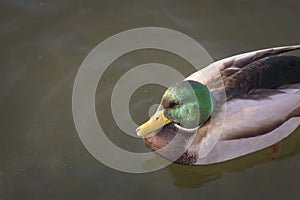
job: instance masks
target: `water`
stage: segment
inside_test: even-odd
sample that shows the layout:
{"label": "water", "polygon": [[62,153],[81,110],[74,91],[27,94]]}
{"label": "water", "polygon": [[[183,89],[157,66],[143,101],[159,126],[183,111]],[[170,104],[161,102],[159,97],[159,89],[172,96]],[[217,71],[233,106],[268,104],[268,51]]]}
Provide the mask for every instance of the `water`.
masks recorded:
{"label": "water", "polygon": [[[202,44],[215,60],[242,52],[269,47],[300,43],[298,1],[229,1],[225,3],[218,1],[201,2],[197,1],[84,1],[76,0],[46,1],[2,0],[0,4],[0,33],[1,39],[0,58],[0,106],[1,112],[0,125],[0,195],[1,199],[145,199],[161,198],[180,199],[186,198],[194,199],[271,198],[275,199],[292,198],[299,195],[300,176],[298,170],[300,166],[300,132],[299,128],[286,140],[282,143],[281,155],[273,160],[267,149],[233,161],[211,166],[201,167],[184,166],[173,164],[161,170],[147,174],[128,174],[116,171],[101,164],[88,153],[82,144],[76,132],[72,116],[71,98],[74,79],[81,62],[96,45],[110,36],[128,29],[145,26],[154,26],[170,28],[187,34]],[[187,75],[193,72],[191,66],[174,55],[156,51],[147,50],[123,56],[114,62],[98,87],[96,96],[98,116],[109,109],[109,96],[116,81],[126,71],[138,64],[150,62],[159,62],[170,65]],[[159,101],[164,88],[157,85],[148,85],[141,88],[135,93],[130,105],[130,109],[133,119],[139,124],[147,118],[149,106]],[[127,138],[112,121],[112,116],[108,113],[101,123],[106,125],[111,140],[123,148],[130,150],[147,151],[141,140]],[[298,51],[293,55],[300,55]],[[144,92],[149,91],[150,95]]]}

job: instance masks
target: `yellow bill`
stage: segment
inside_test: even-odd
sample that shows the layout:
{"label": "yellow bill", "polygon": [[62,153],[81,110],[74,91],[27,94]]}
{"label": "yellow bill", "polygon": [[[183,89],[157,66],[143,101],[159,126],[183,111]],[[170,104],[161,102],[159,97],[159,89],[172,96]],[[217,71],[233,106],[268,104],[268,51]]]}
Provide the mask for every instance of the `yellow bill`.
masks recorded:
{"label": "yellow bill", "polygon": [[159,110],[161,111],[158,111],[146,122],[140,126],[136,129],[136,132],[138,136],[144,136],[153,132],[163,127],[163,126],[172,122],[171,120],[166,118],[164,115],[164,114],[163,110]]}

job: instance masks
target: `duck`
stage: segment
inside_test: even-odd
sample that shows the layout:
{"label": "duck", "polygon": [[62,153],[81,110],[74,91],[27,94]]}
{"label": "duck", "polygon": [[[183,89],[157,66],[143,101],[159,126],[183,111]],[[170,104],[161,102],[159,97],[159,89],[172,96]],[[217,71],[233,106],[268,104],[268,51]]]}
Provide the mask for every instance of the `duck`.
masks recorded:
{"label": "duck", "polygon": [[165,91],[155,114],[147,121],[136,129],[137,135],[143,138],[148,147],[167,160],[184,165],[207,165],[225,162],[278,144],[300,126],[300,57],[280,54],[300,49],[300,45],[292,45],[258,50],[229,57],[215,62],[189,76],[182,81],[170,87]]}

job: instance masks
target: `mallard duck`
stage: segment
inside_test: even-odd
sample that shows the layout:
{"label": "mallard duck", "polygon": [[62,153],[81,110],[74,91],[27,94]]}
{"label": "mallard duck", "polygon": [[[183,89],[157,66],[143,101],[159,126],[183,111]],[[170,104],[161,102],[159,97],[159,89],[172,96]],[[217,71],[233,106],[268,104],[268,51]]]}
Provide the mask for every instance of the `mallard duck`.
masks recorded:
{"label": "mallard duck", "polygon": [[272,146],[285,138],[295,130],[300,125],[300,57],[292,56],[283,56],[278,54],[294,50],[300,49],[300,45],[273,48],[255,51],[234,56],[220,60],[191,75],[181,82],[167,89],[155,114],[136,130],[138,136],[143,137],[146,145],[165,158],[178,163],[190,165],[205,165],[227,161]]}

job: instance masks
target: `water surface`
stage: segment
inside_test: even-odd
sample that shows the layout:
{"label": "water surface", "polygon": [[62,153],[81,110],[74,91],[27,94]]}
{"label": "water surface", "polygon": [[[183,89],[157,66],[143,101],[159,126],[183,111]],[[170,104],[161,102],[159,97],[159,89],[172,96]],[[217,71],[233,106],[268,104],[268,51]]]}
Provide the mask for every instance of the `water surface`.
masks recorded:
{"label": "water surface", "polygon": [[[232,0],[224,2],[218,1],[157,1],[80,1],[60,0],[44,1],[4,0],[0,3],[0,38],[1,42],[0,55],[0,136],[0,199],[151,199],[155,198],[182,199],[251,199],[255,198],[290,199],[299,197],[300,173],[300,131],[299,127],[282,145],[280,157],[273,159],[268,149],[222,164],[200,167],[184,166],[173,164],[161,170],[147,174],[128,174],[116,171],[101,164],[90,155],[82,144],[76,132],[72,116],[72,89],[76,73],[83,60],[92,49],[103,40],[119,32],[136,27],[155,26],[174,29],[190,36],[202,44],[215,60],[251,50],[300,43],[299,11],[300,1],[238,1]],[[159,62],[174,67],[186,76],[193,72],[193,68],[185,61],[171,54],[159,51],[147,50],[122,56],[112,64],[99,84],[96,95],[98,116],[106,112],[105,117],[101,117],[101,123],[105,125],[109,138],[115,143],[128,150],[144,152],[148,151],[141,140],[128,138],[115,124],[110,113],[110,97],[113,86],[123,73],[139,64],[151,62]],[[159,101],[164,88],[157,85],[147,85],[137,90],[132,99],[130,106],[131,116],[139,124],[148,117],[148,107]],[[300,55],[298,50],[294,55]]]}

